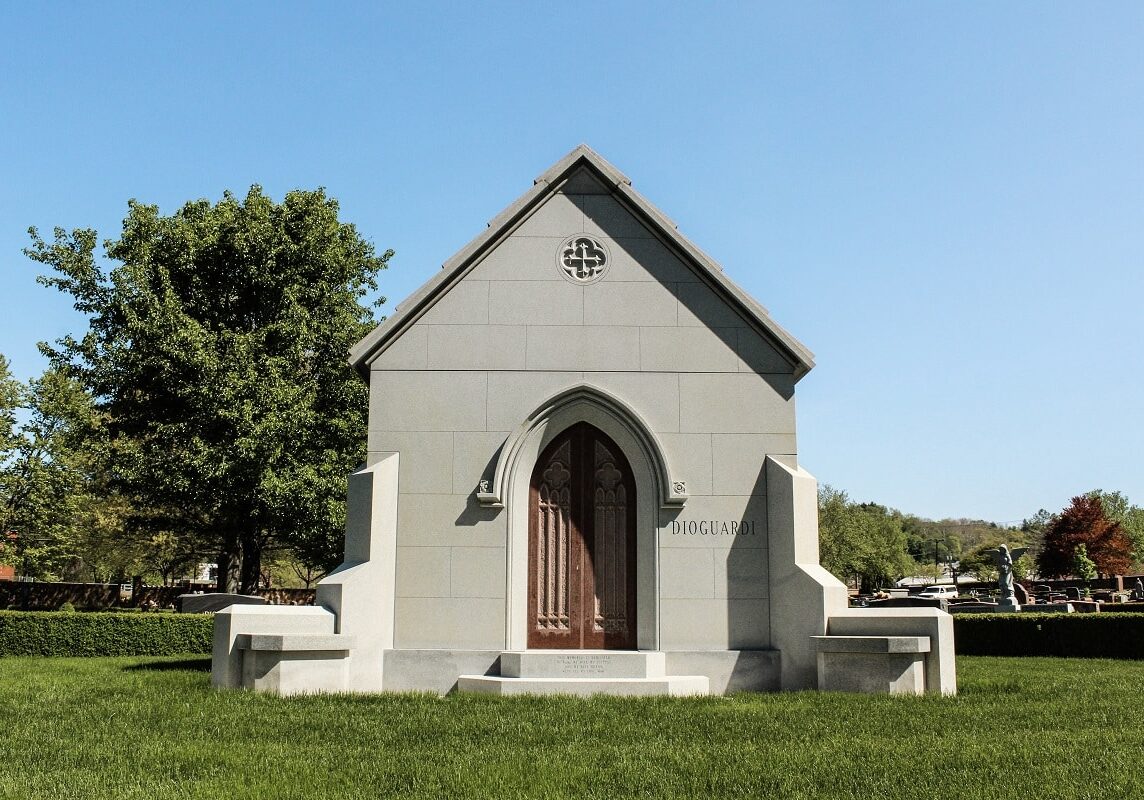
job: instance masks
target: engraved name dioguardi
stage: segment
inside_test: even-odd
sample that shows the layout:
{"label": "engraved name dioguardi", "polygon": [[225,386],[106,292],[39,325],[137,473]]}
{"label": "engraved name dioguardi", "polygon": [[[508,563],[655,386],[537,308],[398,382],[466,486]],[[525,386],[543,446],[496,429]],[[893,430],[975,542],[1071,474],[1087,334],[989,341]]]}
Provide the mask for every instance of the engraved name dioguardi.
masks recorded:
{"label": "engraved name dioguardi", "polygon": [[757,534],[757,523],[753,520],[735,520],[729,521],[709,520],[671,521],[672,535],[730,536],[748,536]]}

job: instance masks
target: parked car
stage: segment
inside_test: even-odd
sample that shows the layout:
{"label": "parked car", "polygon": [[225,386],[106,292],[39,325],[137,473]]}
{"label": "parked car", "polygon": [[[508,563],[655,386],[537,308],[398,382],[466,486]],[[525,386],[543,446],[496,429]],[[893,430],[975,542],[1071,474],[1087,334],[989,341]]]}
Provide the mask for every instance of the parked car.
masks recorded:
{"label": "parked car", "polygon": [[929,599],[955,599],[959,597],[957,586],[945,585],[936,585],[928,587],[919,594],[918,597]]}

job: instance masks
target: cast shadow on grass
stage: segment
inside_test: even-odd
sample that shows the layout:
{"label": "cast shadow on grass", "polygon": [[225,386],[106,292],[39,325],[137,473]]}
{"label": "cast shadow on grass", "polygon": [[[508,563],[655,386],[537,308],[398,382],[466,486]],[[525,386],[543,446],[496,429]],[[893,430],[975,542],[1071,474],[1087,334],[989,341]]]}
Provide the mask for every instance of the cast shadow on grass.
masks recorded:
{"label": "cast shadow on grass", "polygon": [[172,661],[153,662],[131,665],[124,667],[125,671],[179,671],[210,672],[212,661],[210,657],[199,657],[197,658],[189,658]]}

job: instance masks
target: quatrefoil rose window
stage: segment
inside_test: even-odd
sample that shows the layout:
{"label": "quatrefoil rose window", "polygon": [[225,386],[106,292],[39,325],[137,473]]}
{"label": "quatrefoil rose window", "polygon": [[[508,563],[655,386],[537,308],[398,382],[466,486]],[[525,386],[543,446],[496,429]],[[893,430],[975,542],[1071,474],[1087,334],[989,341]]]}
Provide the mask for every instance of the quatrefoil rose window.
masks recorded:
{"label": "quatrefoil rose window", "polygon": [[591,236],[580,234],[568,238],[562,244],[557,254],[557,263],[563,275],[573,282],[584,284],[594,283],[602,278],[609,263],[609,255],[604,245],[597,239]]}

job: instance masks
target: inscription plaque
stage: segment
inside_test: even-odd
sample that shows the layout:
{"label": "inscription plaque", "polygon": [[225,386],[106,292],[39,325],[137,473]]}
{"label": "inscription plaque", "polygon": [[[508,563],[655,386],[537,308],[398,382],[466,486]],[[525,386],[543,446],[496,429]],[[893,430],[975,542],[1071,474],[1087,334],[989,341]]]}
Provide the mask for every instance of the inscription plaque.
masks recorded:
{"label": "inscription plaque", "polygon": [[751,536],[757,534],[757,522],[753,520],[690,520],[682,521],[674,519],[671,523],[672,535],[707,536]]}
{"label": "inscription plaque", "polygon": [[607,655],[585,654],[570,654],[557,656],[555,660],[556,671],[559,677],[582,677],[605,676],[609,674],[609,668],[613,663],[614,659]]}

